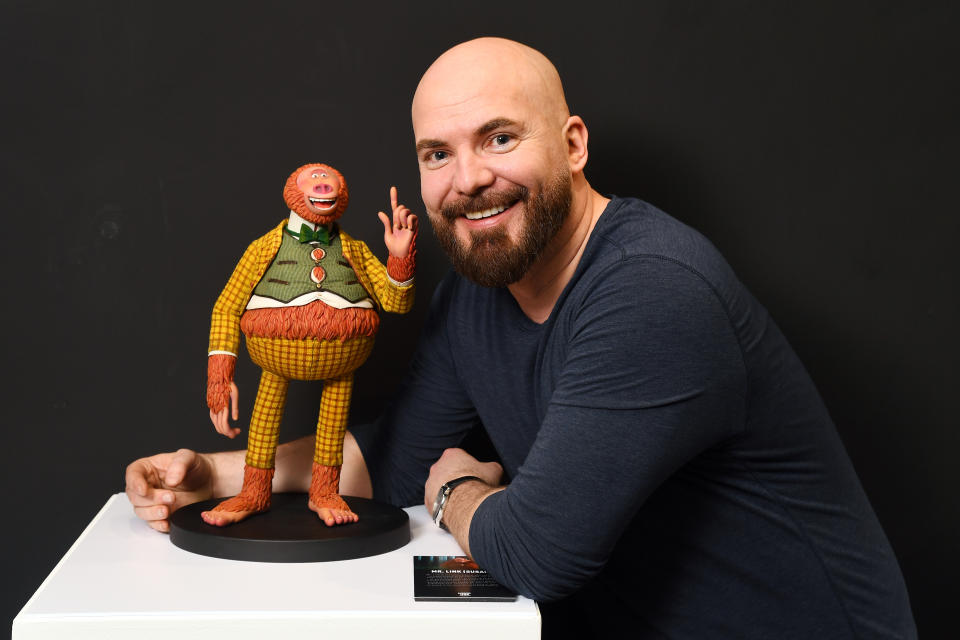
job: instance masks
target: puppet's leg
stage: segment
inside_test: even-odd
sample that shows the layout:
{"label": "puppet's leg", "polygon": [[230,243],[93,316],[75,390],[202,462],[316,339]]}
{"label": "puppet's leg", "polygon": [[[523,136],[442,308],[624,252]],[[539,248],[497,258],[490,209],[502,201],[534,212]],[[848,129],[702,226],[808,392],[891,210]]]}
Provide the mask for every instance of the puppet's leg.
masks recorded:
{"label": "puppet's leg", "polygon": [[274,474],[274,464],[279,435],[279,428],[285,405],[289,381],[265,370],[262,374],[249,429],[243,484],[239,494],[219,504],[212,510],[201,514],[205,522],[212,525],[223,526],[234,523],[270,508],[272,479]]}
{"label": "puppet's leg", "polygon": [[346,429],[353,384],[353,374],[350,373],[337,378],[325,380],[321,399],[311,483],[309,494],[309,506],[328,526],[358,521],[358,517],[339,495],[339,485],[340,471],[343,460],[343,442]]}

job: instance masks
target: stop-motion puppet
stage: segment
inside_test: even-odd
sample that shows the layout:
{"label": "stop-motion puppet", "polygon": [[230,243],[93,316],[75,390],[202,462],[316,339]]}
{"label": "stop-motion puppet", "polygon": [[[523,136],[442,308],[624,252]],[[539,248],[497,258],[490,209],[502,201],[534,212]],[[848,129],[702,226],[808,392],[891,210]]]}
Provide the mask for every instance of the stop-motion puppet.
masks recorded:
{"label": "stop-motion puppet", "polygon": [[413,305],[417,217],[397,201],[396,188],[391,188],[392,218],[380,211],[389,257],[385,268],[362,241],[353,239],[336,224],[348,204],[348,190],[342,174],[326,164],[309,164],[296,169],[286,181],[283,193],[290,217],[248,246],[213,309],[209,346],[207,398],[211,419],[218,431],[233,438],[238,431],[227,422],[231,404],[235,419],[237,390],[233,380],[241,330],[251,359],[263,370],[249,428],[243,483],[240,493],[201,515],[207,523],[224,526],[269,509],[278,433],[290,380],[323,380],[308,506],[329,526],[358,520],[339,494],[340,468],[354,373],[370,354],[379,322],[378,310],[405,314]]}

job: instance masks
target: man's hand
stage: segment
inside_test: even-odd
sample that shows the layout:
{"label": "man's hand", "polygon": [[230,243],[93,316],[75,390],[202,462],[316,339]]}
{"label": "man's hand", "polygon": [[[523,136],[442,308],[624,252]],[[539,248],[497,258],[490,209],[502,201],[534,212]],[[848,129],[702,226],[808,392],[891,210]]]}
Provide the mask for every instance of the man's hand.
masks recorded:
{"label": "man's hand", "polygon": [[434,500],[440,488],[444,483],[462,476],[475,476],[491,487],[496,487],[500,485],[503,472],[502,466],[496,462],[481,462],[462,449],[452,448],[444,451],[439,460],[431,466],[429,476],[425,485],[425,505],[428,511],[432,510]]}
{"label": "man's hand", "polygon": [[169,532],[169,517],[177,508],[213,497],[214,471],[213,464],[206,456],[187,449],[181,449],[174,453],[164,453],[136,460],[126,468],[126,495],[134,507],[135,514],[157,531]]}
{"label": "man's hand", "polygon": [[384,241],[389,253],[397,258],[404,258],[408,255],[417,231],[417,216],[402,204],[398,204],[397,187],[391,187],[390,196],[392,211],[392,224],[390,217],[383,211],[377,213],[384,226]]}
{"label": "man's hand", "polygon": [[425,505],[428,511],[432,513],[433,503],[439,490],[444,483],[462,476],[477,476],[482,482],[470,481],[459,485],[451,495],[443,513],[443,522],[467,555],[471,555],[469,547],[469,529],[474,514],[479,505],[491,494],[504,489],[500,484],[503,472],[502,466],[495,462],[482,463],[462,449],[454,448],[445,450],[438,462],[431,466],[430,474],[425,485]]}

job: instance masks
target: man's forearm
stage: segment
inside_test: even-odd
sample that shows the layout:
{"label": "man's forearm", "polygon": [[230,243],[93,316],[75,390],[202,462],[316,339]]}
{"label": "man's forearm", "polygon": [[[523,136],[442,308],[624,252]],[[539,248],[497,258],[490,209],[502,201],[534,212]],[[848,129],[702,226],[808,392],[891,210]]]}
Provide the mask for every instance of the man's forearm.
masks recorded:
{"label": "man's forearm", "polygon": [[307,492],[310,482],[311,466],[315,445],[315,436],[306,436],[280,445],[277,448],[275,464],[276,469],[273,481],[273,489],[275,493],[288,492]]}
{"label": "man's forearm", "polygon": [[210,463],[212,474],[212,487],[213,497],[235,496],[241,490],[245,452],[241,450],[200,454]]}
{"label": "man's forearm", "polygon": [[[312,463],[315,444],[315,436],[307,436],[282,444],[277,448],[273,492],[307,492],[310,485]],[[215,496],[232,496],[240,492],[245,458],[244,450],[202,454],[208,459],[213,469],[213,490]],[[361,452],[353,436],[347,431],[344,442],[344,463],[341,473],[340,494],[364,497],[372,497],[372,488],[368,472]]]}
{"label": "man's forearm", "polygon": [[345,436],[343,448],[343,463],[340,480],[340,494],[368,498],[373,498],[372,482],[361,451],[352,434],[348,431]]}
{"label": "man's forearm", "polygon": [[472,556],[469,546],[469,538],[470,524],[479,505],[490,495],[504,489],[504,486],[494,487],[480,481],[468,481],[457,486],[451,494],[444,511],[443,522],[467,555]]}

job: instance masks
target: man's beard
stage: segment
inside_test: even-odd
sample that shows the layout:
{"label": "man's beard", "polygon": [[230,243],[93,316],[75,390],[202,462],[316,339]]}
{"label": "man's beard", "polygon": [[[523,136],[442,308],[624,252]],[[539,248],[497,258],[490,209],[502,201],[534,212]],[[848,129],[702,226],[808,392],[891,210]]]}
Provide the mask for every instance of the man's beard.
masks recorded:
{"label": "man's beard", "polygon": [[[559,230],[569,213],[572,201],[570,174],[561,171],[532,198],[525,187],[519,186],[504,192],[485,192],[476,197],[466,198],[444,206],[441,211],[441,219],[434,222],[433,227],[440,244],[451,260],[456,271],[477,284],[487,287],[502,287],[517,282],[524,276]],[[470,245],[465,247],[458,239],[454,228],[455,220],[468,212],[481,211],[500,206],[508,206],[520,200],[524,206],[523,226],[516,243],[510,237],[504,224],[491,229],[470,231]]]}

